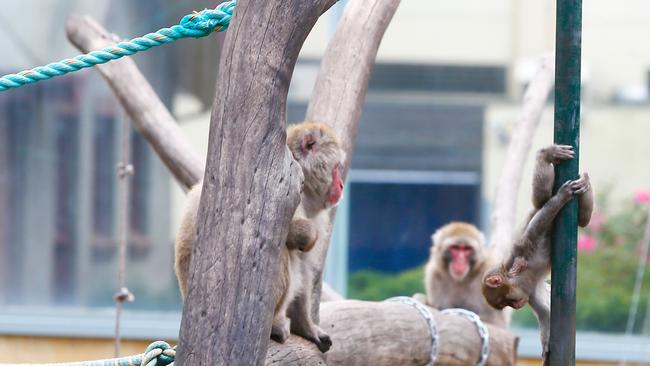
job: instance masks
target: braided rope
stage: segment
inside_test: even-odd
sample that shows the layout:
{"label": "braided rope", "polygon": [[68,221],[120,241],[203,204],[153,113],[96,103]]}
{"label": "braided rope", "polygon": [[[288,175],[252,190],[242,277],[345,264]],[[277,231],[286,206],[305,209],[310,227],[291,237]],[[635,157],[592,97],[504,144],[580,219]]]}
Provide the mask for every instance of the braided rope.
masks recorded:
{"label": "braided rope", "polygon": [[182,38],[198,38],[206,36],[212,33],[225,30],[229,25],[236,4],[235,0],[222,3],[214,9],[207,9],[184,16],[178,24],[168,28],[164,28],[152,33],[99,50],[77,56],[71,59],[67,59],[14,74],[10,74],[0,77],[0,92],[13,88],[17,88],[27,84],[33,83],[80,70],[137,53],[166,43],[170,43]]}
{"label": "braided rope", "polygon": [[149,345],[143,354],[127,357],[101,360],[66,363],[46,364],[0,364],[0,366],[81,366],[172,366],[175,358],[175,349],[167,343],[163,341],[156,341]]}
{"label": "braided rope", "polygon": [[384,300],[390,302],[395,302],[411,306],[416,308],[416,309],[426,321],[429,328],[431,339],[431,349],[429,363],[428,361],[427,366],[432,366],[435,364],[437,356],[437,340],[438,336],[436,323],[434,318],[432,314],[427,307],[418,301],[413,298],[405,296],[398,296]]}
{"label": "braided rope", "polygon": [[486,363],[489,356],[490,351],[489,338],[489,332],[487,328],[483,323],[480,318],[477,314],[471,311],[465,309],[459,308],[450,308],[442,311],[442,314],[461,316],[469,320],[475,324],[478,333],[481,339],[481,351],[479,357],[479,359],[476,364],[478,366],[484,366]]}

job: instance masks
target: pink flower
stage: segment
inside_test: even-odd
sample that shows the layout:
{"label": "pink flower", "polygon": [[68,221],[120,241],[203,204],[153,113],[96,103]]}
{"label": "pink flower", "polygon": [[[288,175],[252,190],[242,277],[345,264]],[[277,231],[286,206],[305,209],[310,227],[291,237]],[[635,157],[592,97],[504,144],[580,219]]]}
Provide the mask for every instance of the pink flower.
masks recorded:
{"label": "pink flower", "polygon": [[579,251],[590,252],[596,249],[597,244],[596,240],[593,236],[589,235],[581,235],[578,239],[577,243],[577,247]]}
{"label": "pink flower", "polygon": [[649,203],[650,201],[650,190],[640,190],[635,193],[635,194],[633,199],[636,204],[642,204]]}
{"label": "pink flower", "polygon": [[602,226],[605,220],[605,215],[601,212],[596,211],[592,214],[589,225],[587,226],[594,232],[598,232]]}

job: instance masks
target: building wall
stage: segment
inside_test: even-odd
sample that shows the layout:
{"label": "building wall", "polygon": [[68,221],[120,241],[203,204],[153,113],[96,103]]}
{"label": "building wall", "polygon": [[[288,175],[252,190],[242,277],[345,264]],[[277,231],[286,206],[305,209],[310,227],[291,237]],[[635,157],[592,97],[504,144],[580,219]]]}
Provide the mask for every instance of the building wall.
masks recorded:
{"label": "building wall", "polygon": [[[647,142],[647,134],[640,131],[650,131],[650,107],[600,106],[591,107],[587,106],[582,113],[580,144],[580,171],[588,171],[597,192],[610,188],[613,202],[632,198],[632,193],[642,189],[646,189],[650,180],[650,171],[647,167],[647,160],[650,155],[650,146]],[[513,105],[498,104],[489,106],[486,113],[483,196],[487,202],[491,202],[504,159],[510,132],[516,120],[519,106]],[[531,151],[524,171],[518,204],[518,215],[521,219],[529,211],[532,181],[533,157],[537,149],[552,143],[553,139],[553,106],[548,106],[544,111],[539,129],[534,138]]]}

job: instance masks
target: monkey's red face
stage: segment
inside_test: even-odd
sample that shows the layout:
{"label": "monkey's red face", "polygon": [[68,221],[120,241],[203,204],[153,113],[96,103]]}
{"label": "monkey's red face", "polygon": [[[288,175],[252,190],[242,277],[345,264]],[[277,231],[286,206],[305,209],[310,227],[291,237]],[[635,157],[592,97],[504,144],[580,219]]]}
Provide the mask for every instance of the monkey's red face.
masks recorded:
{"label": "monkey's red face", "polygon": [[342,197],[343,187],[343,183],[341,169],[341,164],[336,164],[332,170],[331,174],[332,180],[328,197],[328,203],[332,205],[336,205]]}
{"label": "monkey's red face", "polygon": [[304,176],[304,194],[311,198],[314,202],[318,202],[319,210],[336,205],[342,197],[343,186],[342,169],[345,155],[334,131],[325,124],[313,122],[305,122],[301,124],[290,126],[287,133],[287,144],[296,160],[301,166]]}
{"label": "monkey's red face", "polygon": [[469,244],[462,242],[457,242],[448,247],[445,254],[445,259],[448,264],[448,270],[452,278],[457,281],[463,280],[468,274],[474,263],[475,257],[474,248]]}

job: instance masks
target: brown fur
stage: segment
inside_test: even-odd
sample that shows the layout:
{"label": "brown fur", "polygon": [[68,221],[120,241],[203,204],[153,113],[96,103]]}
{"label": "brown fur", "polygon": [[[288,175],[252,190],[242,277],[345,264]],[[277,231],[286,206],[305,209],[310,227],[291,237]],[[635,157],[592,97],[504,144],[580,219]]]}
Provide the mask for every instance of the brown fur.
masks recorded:
{"label": "brown fur", "polygon": [[[271,337],[283,343],[289,335],[289,330],[313,342],[325,353],[331,345],[331,340],[311,319],[310,311],[313,280],[313,268],[318,265],[317,257],[308,253],[317,246],[320,233],[323,229],[322,218],[335,203],[331,201],[335,166],[340,171],[344,157],[338,138],[332,129],[324,124],[312,122],[290,126],[287,132],[287,145],[302,169],[304,177],[304,185],[300,203],[290,225],[288,234],[280,258],[280,277],[275,289],[276,303]],[[201,181],[188,192],[175,244],[175,269],[182,297],[187,296],[187,280],[196,233],[196,221],[202,186]],[[286,316],[290,313],[291,323]]]}
{"label": "brown fur", "polygon": [[585,227],[589,222],[593,209],[593,192],[588,175],[584,172],[579,179],[564,183],[553,196],[552,191],[554,180],[554,165],[574,157],[574,153],[570,145],[552,145],[541,150],[538,154],[533,180],[533,195],[532,199],[534,208],[528,219],[522,232],[515,241],[510,254],[503,262],[486,272],[483,280],[482,292],[487,302],[492,306],[499,309],[506,307],[520,308],[528,302],[539,319],[540,329],[545,363],[548,362],[548,342],[550,323],[550,295],[545,280],[550,271],[550,237],[553,220],[562,207],[575,196],[578,198],[579,224]]}
{"label": "brown fur", "polygon": [[[472,224],[460,222],[451,222],[437,230],[431,237],[432,243],[429,260],[425,267],[425,280],[426,300],[429,305],[437,309],[462,308],[475,312],[485,322],[504,328],[509,327],[509,318],[505,312],[491,307],[480,294],[482,274],[488,267],[489,256],[484,246],[485,242],[484,235]],[[472,245],[474,259],[467,274],[460,281],[451,276],[445,257],[445,253],[451,245],[462,242]]]}

